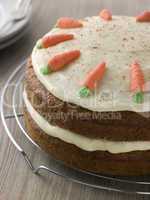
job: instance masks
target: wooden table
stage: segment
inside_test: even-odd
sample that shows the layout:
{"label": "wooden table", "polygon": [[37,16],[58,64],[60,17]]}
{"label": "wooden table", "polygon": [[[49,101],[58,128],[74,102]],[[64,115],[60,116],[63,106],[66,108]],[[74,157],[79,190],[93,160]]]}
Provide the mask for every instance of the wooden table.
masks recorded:
{"label": "wooden table", "polygon": [[[93,200],[98,199],[107,200],[111,199],[120,200],[149,199],[149,197],[143,197],[135,195],[122,194],[95,189],[71,182],[55,175],[47,175],[43,178],[35,175],[31,172],[18,152],[9,140],[0,120],[0,200],[8,200],[12,199],[17,200],[55,200],[53,199],[62,200],[75,200],[80,199]],[[14,45],[0,52],[0,88],[2,89],[4,83],[15,68],[20,63],[29,56],[36,41],[39,37],[49,30],[59,17],[64,16],[69,16],[81,18],[81,17],[90,16],[98,14],[99,10],[105,7],[111,9],[116,14],[125,14],[134,15],[146,8],[150,7],[150,0],[125,0],[127,1],[119,0],[53,0],[35,0],[33,3],[33,13],[30,26],[30,30],[28,34]],[[9,122],[12,130],[17,131],[16,125],[12,118]],[[34,159],[38,162],[38,156],[34,158],[34,151],[29,145],[29,148]]]}

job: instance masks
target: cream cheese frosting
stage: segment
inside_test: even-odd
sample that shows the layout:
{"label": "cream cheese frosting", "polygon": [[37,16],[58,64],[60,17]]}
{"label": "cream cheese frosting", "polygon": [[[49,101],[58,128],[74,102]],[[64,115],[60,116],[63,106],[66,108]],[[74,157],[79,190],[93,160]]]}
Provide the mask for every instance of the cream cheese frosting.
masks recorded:
{"label": "cream cheese frosting", "polygon": [[[35,47],[32,54],[32,62],[36,76],[45,87],[49,91],[55,96],[64,101],[72,103],[93,111],[97,111],[101,112],[106,111],[121,111],[128,110],[126,111],[145,112],[150,111],[150,93],[144,93],[144,104],[137,104],[132,101],[132,95],[129,90],[130,78],[130,64],[136,59],[138,59],[141,65],[146,81],[150,81],[150,27],[148,23],[137,23],[133,17],[119,16],[113,16],[112,21],[104,21],[97,16],[85,18],[83,21],[83,27],[74,29],[60,29],[56,27],[51,30],[48,34],[70,33],[74,35],[75,39],[61,43],[47,49],[38,49]],[[94,67],[102,61],[105,61],[107,66],[107,70],[104,78],[93,94],[87,98],[80,98],[78,93],[81,87],[79,83],[83,80],[88,72]],[[81,57],[63,70],[47,75],[41,75],[40,68],[46,65],[53,56],[63,52],[76,49],[81,51]]]}
{"label": "cream cheese frosting", "polygon": [[61,128],[57,126],[54,126],[48,123],[32,106],[27,97],[27,95],[25,91],[24,90],[23,96],[24,102],[26,106],[27,110],[32,118],[35,122],[44,132],[53,137],[59,138],[65,142],[72,144],[86,151],[90,151],[91,152],[99,150],[100,151],[107,151],[114,154],[121,153],[125,153],[133,151],[139,151],[150,150],[150,141],[134,141],[128,142],[110,141],[102,139],[93,139],[77,134],[67,130]]}

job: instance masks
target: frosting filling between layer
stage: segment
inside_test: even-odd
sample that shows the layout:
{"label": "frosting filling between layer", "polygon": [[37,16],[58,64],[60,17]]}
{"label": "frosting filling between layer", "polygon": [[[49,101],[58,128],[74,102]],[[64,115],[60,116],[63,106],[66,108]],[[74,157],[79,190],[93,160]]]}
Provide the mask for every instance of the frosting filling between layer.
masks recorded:
{"label": "frosting filling between layer", "polygon": [[125,153],[133,151],[139,151],[150,150],[150,141],[132,141],[126,142],[110,141],[102,139],[92,139],[72,132],[68,130],[66,130],[50,124],[33,108],[27,97],[27,94],[24,90],[23,96],[24,102],[26,106],[27,110],[32,118],[35,122],[41,129],[43,131],[49,135],[53,137],[59,138],[59,139],[63,141],[74,145],[86,151],[91,151],[89,152],[98,151],[107,151],[114,154],[121,153]]}

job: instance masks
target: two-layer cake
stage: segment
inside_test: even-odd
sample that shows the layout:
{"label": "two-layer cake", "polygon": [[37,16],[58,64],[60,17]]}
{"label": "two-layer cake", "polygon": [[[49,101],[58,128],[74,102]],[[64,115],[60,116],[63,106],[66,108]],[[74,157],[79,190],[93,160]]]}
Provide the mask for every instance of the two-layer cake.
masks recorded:
{"label": "two-layer cake", "polygon": [[59,160],[63,161],[68,165],[72,167],[100,173],[119,175],[140,175],[150,173],[150,96],[149,92],[150,68],[150,25],[149,20],[142,21],[139,15],[139,18],[123,16],[112,16],[106,11],[99,16],[89,17],[82,20],[75,20],[67,18],[62,18],[57,22],[57,26],[37,42],[27,66],[25,81],[25,89],[23,94],[25,106],[25,120],[29,135],[46,151]]}

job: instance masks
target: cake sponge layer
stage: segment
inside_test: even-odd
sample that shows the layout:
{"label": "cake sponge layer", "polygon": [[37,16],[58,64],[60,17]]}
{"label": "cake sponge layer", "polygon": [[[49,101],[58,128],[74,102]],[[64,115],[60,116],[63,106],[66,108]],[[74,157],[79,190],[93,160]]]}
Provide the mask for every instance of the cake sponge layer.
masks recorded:
{"label": "cake sponge layer", "polygon": [[111,112],[94,112],[76,105],[64,102],[53,95],[48,91],[46,89],[40,82],[37,78],[34,72],[32,65],[31,60],[29,60],[26,71],[25,84],[27,95],[30,102],[35,110],[49,122],[49,123],[82,135],[86,136],[90,138],[98,138],[110,140],[115,141],[150,141],[150,136],[149,132],[150,128],[150,119],[144,116],[149,115],[149,112],[145,113],[138,113],[129,111]]}
{"label": "cake sponge layer", "polygon": [[112,154],[108,152],[102,151],[97,151],[91,152],[85,151],[79,148],[74,145],[67,143],[59,139],[50,136],[41,130],[33,120],[29,113],[27,112],[26,108],[24,108],[24,112],[25,120],[26,127],[30,136],[38,145],[52,156],[57,159],[64,162],[66,165],[71,166],[71,167],[93,172],[114,175],[125,175],[123,176],[132,175],[140,175],[149,174],[150,164],[150,151],[138,151],[127,153],[116,154]]}

